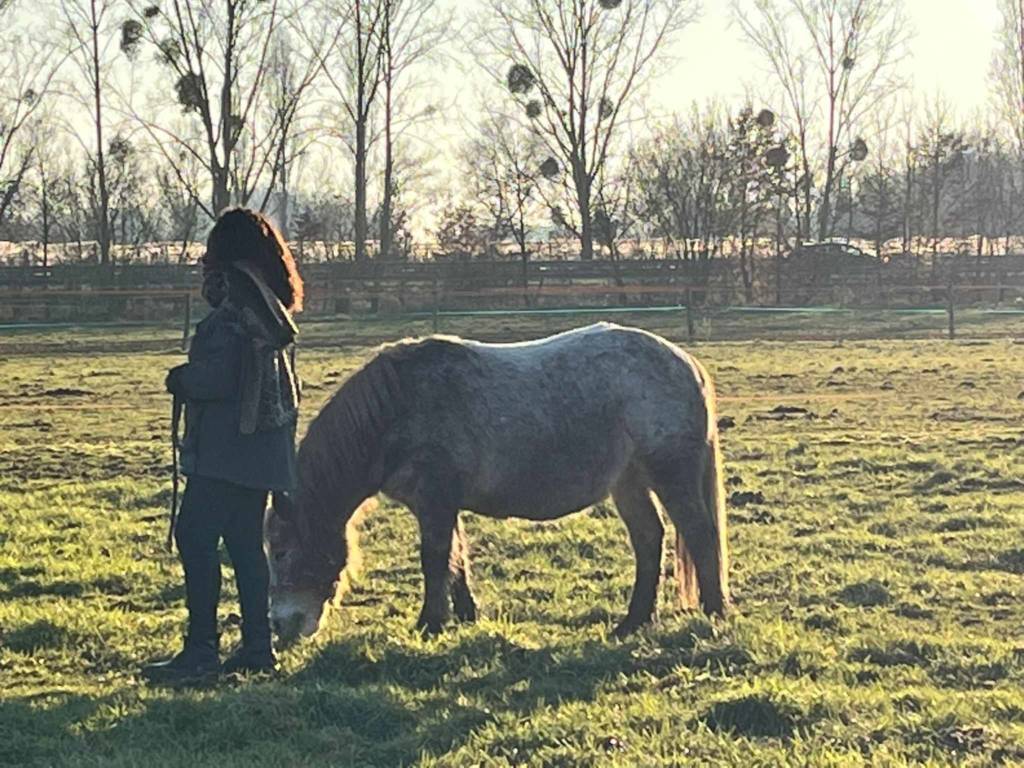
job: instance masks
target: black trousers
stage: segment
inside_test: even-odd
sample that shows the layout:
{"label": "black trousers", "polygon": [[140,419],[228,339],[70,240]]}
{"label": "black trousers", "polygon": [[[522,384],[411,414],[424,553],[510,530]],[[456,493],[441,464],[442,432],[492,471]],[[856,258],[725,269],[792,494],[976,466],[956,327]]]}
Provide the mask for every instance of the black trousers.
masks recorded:
{"label": "black trousers", "polygon": [[189,616],[188,636],[190,641],[204,644],[217,641],[217,614],[221,584],[219,542],[224,539],[235,573],[241,607],[243,645],[254,650],[270,649],[269,607],[268,602],[269,574],[263,543],[263,523],[268,492],[244,487],[225,481],[191,475],[187,481],[176,529],[175,536],[185,575],[187,605]]}

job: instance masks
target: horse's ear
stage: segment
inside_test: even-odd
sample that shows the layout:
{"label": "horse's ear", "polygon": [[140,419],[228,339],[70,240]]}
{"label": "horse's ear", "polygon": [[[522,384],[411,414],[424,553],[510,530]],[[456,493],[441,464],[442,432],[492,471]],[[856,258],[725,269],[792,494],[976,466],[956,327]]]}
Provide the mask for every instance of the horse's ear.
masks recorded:
{"label": "horse's ear", "polygon": [[274,492],[273,497],[273,507],[278,520],[290,526],[294,526],[298,533],[300,539],[308,539],[310,535],[310,528],[308,522],[303,515],[299,513],[297,500],[294,495],[286,492]]}

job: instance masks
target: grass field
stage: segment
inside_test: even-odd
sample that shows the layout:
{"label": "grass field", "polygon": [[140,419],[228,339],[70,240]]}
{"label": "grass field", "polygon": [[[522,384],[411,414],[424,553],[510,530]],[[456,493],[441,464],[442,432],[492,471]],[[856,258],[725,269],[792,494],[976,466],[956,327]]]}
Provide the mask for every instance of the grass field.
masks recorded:
{"label": "grass field", "polygon": [[[176,647],[184,617],[179,565],[163,548],[170,483],[164,370],[181,360],[172,329],[26,333],[0,337],[0,764],[101,766],[472,765],[1024,765],[1024,444],[1021,439],[1024,348],[1011,340],[1024,327],[978,318],[976,340],[863,340],[870,329],[834,327],[847,341],[700,343],[694,348],[718,380],[728,482],[736,614],[720,623],[676,609],[665,584],[659,625],[622,643],[608,637],[627,600],[634,565],[621,521],[604,505],[556,523],[497,522],[466,515],[483,620],[427,641],[411,632],[421,593],[415,527],[409,513],[386,503],[364,523],[364,574],[326,633],[283,654],[284,676],[188,693],[146,688],[134,674],[141,663]],[[370,350],[338,341],[395,337],[407,330],[395,325],[357,328],[310,327],[301,360],[307,384],[306,419]],[[228,568],[222,612],[228,648],[239,636]],[[530,335],[522,326],[477,325],[484,336]],[[942,331],[942,317],[909,330],[922,337]],[[678,339],[679,323],[649,320]],[[444,328],[468,330],[470,319]]]}

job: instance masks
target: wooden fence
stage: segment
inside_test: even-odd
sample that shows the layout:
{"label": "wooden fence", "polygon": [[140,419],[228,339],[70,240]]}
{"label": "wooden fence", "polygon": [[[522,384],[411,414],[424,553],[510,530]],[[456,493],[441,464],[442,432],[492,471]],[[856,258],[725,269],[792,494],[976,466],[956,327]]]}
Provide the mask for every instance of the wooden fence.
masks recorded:
{"label": "wooden fence", "polygon": [[[324,263],[302,267],[307,289],[306,312],[312,316],[419,313],[478,310],[677,306],[825,306],[886,308],[941,307],[947,304],[998,306],[1024,298],[1024,254],[992,257],[941,256],[930,262],[912,258],[838,260],[816,263],[763,259],[745,267],[735,259],[720,259],[705,263],[665,260],[595,261],[516,261]],[[185,265],[132,265],[106,271],[89,265],[62,265],[49,268],[0,267],[0,323],[170,320],[190,313],[201,281],[197,268]]]}

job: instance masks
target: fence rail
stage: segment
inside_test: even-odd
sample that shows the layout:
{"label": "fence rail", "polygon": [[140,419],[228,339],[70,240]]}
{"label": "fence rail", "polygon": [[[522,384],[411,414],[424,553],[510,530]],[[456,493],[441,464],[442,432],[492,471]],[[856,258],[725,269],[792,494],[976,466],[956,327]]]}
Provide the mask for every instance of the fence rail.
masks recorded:
{"label": "fence rail", "polygon": [[[665,304],[704,310],[720,307],[817,306],[899,308],[982,305],[998,306],[1024,299],[1024,255],[969,257],[946,255],[924,264],[916,259],[825,261],[818,263],[766,260],[745,265],[729,258],[705,263],[658,260],[571,262],[482,261],[417,263],[391,262],[304,264],[307,315],[315,316],[407,315],[427,313],[525,309],[644,308]],[[111,271],[87,265],[58,265],[45,269],[24,267],[0,268],[0,324],[117,321],[178,321],[196,306],[200,277],[195,265],[126,265]]]}

